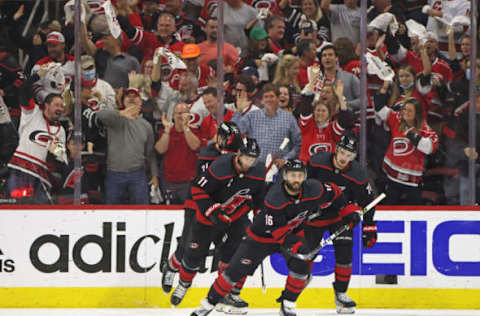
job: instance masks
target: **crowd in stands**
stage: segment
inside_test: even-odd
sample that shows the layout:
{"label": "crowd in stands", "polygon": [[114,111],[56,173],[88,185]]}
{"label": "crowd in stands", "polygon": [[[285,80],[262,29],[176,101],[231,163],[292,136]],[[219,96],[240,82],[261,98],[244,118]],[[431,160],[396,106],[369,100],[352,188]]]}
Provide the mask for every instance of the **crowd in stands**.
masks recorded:
{"label": "crowd in stands", "polygon": [[[74,32],[72,2],[65,3],[65,14],[60,19],[39,23],[31,34],[23,35],[21,31],[27,20],[25,5],[22,1],[0,1],[0,25],[2,29],[0,48],[0,202],[72,204],[76,177],[81,177],[81,203],[103,204],[183,204],[196,171],[197,153],[217,138],[219,108],[224,108],[223,121],[235,121],[243,135],[257,139],[261,152],[257,163],[266,163],[277,151],[286,137],[290,141],[272,163],[279,170],[287,159],[298,158],[306,162],[317,151],[334,151],[336,142],[345,131],[359,133],[359,114],[362,107],[360,48],[361,9],[357,0],[224,0],[223,105],[217,104],[217,2],[212,0],[89,0],[82,3],[81,34],[81,78],[75,78]],[[470,75],[470,45],[475,39],[470,38],[470,0],[369,0],[366,36],[367,84],[367,162],[372,187],[378,192],[388,192],[385,204],[468,204],[468,165],[470,157],[479,162],[477,149],[468,147],[469,106],[474,106],[477,114],[477,147],[480,151],[480,92],[475,104],[469,103],[469,85],[472,80],[480,88],[480,58],[476,59],[476,79]],[[75,146],[76,135],[73,127],[75,111],[81,111],[82,145]],[[75,84],[81,81],[80,108],[75,107]],[[75,172],[74,158],[80,147],[82,172]],[[25,64],[19,64],[19,48],[29,57]]]}

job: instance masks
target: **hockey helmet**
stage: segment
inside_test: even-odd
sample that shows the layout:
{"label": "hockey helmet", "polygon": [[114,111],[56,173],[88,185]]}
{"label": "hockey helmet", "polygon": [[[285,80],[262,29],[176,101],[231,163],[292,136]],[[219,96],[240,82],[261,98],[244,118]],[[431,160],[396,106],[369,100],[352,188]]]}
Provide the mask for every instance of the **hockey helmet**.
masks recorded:
{"label": "hockey helmet", "polygon": [[283,169],[283,178],[285,181],[286,177],[286,176],[289,171],[299,171],[303,172],[305,176],[304,177],[306,180],[307,176],[307,169],[305,165],[301,160],[297,159],[292,159],[286,161],[282,169]]}
{"label": "hockey helmet", "polygon": [[344,133],[339,140],[335,146],[340,147],[348,151],[356,154],[357,152],[357,140],[354,134],[352,133]]}
{"label": "hockey helmet", "polygon": [[246,137],[247,138],[243,138],[240,148],[240,154],[242,154],[253,157],[258,158],[260,154],[260,149],[257,142],[254,138],[250,138]]}
{"label": "hockey helmet", "polygon": [[220,149],[233,152],[237,152],[242,144],[242,139],[239,128],[236,123],[229,121],[231,122],[224,122],[220,124],[217,131],[217,135],[221,137],[224,141],[220,145]]}

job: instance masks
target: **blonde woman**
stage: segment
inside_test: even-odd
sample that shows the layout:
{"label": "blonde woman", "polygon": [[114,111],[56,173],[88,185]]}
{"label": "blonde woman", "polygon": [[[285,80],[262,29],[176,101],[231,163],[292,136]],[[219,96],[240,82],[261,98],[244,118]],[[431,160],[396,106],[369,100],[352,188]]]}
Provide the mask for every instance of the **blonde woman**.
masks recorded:
{"label": "blonde woman", "polygon": [[297,80],[297,77],[299,69],[299,57],[292,55],[288,54],[283,56],[280,60],[277,65],[273,82],[275,84],[278,86],[284,86],[291,87],[294,94],[299,94],[301,91],[300,86]]}

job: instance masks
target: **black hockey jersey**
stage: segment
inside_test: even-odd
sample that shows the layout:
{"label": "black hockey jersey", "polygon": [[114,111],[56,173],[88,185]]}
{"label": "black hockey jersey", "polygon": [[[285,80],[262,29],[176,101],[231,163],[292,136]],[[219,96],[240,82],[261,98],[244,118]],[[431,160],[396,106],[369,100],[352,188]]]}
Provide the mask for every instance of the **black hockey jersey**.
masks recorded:
{"label": "black hockey jersey", "polygon": [[206,172],[197,176],[193,182],[191,187],[192,203],[193,207],[196,211],[198,221],[207,225],[214,225],[208,218],[209,213],[212,207],[217,207],[219,203],[221,207],[230,218],[232,222],[237,220],[246,214],[249,210],[261,208],[263,204],[263,199],[265,195],[265,166],[262,164],[256,164],[249,169],[247,173],[237,173],[234,164],[235,154],[226,154],[219,157],[211,165]]}
{"label": "black hockey jersey", "polygon": [[197,166],[197,176],[207,171],[210,165],[222,154],[216,147],[215,143],[211,143],[202,149],[198,155]]}
{"label": "black hockey jersey", "polygon": [[[362,207],[364,207],[374,199],[373,193],[370,184],[369,184],[366,170],[362,168],[357,161],[352,161],[345,170],[340,170],[334,167],[333,162],[333,157],[334,153],[330,152],[320,152],[313,155],[307,164],[308,177],[322,181],[329,181],[335,183],[342,191],[346,199],[350,203],[355,203]],[[373,221],[374,210],[372,210],[365,215],[365,221]],[[320,219],[327,219],[332,217],[317,218]]]}
{"label": "black hockey jersey", "polygon": [[268,243],[283,243],[285,237],[302,229],[304,223],[311,217],[320,214],[324,208],[329,206],[333,203],[339,211],[346,205],[346,201],[340,189],[334,183],[322,183],[314,179],[307,179],[302,185],[300,194],[296,197],[290,196],[285,190],[283,181],[279,181],[271,187],[266,196],[263,209],[254,219],[252,225],[247,230],[247,234],[253,239],[259,242]]}

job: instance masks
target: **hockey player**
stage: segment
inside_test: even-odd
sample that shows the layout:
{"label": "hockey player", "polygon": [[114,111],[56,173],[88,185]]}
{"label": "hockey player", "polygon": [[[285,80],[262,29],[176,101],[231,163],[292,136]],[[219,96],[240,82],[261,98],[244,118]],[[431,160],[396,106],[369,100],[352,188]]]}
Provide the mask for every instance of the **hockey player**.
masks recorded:
{"label": "hockey player", "polygon": [[[313,155],[308,164],[308,176],[319,181],[332,181],[341,189],[348,203],[355,203],[362,207],[366,206],[373,198],[366,172],[355,160],[357,152],[357,142],[354,136],[346,132],[337,143],[335,152],[321,152]],[[337,312],[341,314],[354,313],[356,304],[346,293],[351,275],[352,265],[352,258],[353,234],[352,230],[347,230],[333,241],[335,252],[336,263],[335,268],[335,282],[333,282]],[[331,233],[339,229],[342,224],[342,219],[337,215],[337,211],[333,205],[325,210],[322,215],[305,224],[305,237],[309,243],[310,247],[317,247],[324,233],[328,229]],[[376,223],[373,221],[374,209],[365,214],[363,226],[363,245],[368,249],[375,244],[377,237]]]}
{"label": "hockey player", "polygon": [[[217,132],[216,141],[203,148],[198,155],[197,166],[197,176],[202,175],[206,172],[211,164],[221,155],[227,153],[236,153],[240,147],[242,140],[238,126],[232,122],[224,122],[219,127]],[[185,203],[184,224],[181,236],[178,242],[176,250],[169,259],[167,263],[162,268],[162,287],[165,293],[170,293],[175,275],[180,269],[188,233],[192,224],[195,220],[195,215],[196,205],[190,193],[188,198]]]}
{"label": "hockey player", "polygon": [[[225,269],[241,239],[249,222],[246,214],[252,209],[259,209],[263,203],[265,187],[264,179],[265,171],[263,164],[254,164],[261,153],[257,143],[253,138],[244,138],[238,154],[226,154],[220,157],[209,167],[208,171],[196,177],[191,187],[193,206],[196,212],[196,221],[192,224],[185,250],[181,263],[179,283],[171,297],[171,303],[176,306],[181,302],[200,267],[200,263],[206,255],[213,237],[220,233],[226,232],[228,236],[226,243],[230,247],[222,247],[222,260],[219,264],[220,270]],[[240,288],[244,284],[238,284]]]}
{"label": "hockey player", "polygon": [[307,219],[320,211],[319,204],[332,203],[340,209],[345,221],[353,226],[361,220],[357,212],[359,208],[353,205],[347,205],[346,201],[339,188],[334,184],[323,184],[313,179],[308,179],[305,165],[299,159],[287,161],[282,171],[282,180],[273,185],[266,196],[263,209],[254,219],[253,224],[247,228],[247,235],[238,248],[227,269],[221,274],[217,278],[210,288],[208,295],[202,302],[202,306],[195,309],[191,316],[201,316],[208,315],[224,296],[228,295],[236,283],[243,279],[248,274],[255,270],[265,257],[274,253],[283,253],[290,271],[286,284],[281,296],[277,301],[281,303],[280,316],[296,316],[295,308],[296,301],[306,285],[311,266],[308,261],[301,260],[289,255],[288,252],[305,254],[310,253],[311,249],[308,245],[306,240],[294,234],[300,230]]}

